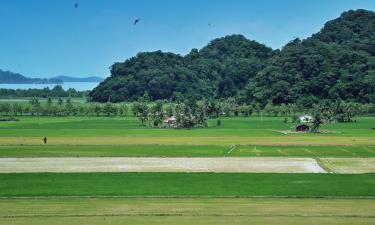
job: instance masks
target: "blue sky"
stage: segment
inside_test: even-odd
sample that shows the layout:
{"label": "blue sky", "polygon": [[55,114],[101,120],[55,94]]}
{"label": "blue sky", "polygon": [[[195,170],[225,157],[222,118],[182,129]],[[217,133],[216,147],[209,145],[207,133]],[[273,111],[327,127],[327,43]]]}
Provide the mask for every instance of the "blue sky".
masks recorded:
{"label": "blue sky", "polygon": [[[375,0],[316,0],[312,1],[282,0],[143,0],[0,0],[0,69],[18,72],[31,77],[49,77],[59,75],[90,76],[99,76],[106,77],[109,73],[109,67],[115,62],[123,61],[141,51],[150,51],[159,50],[175,52],[183,55],[188,53],[192,48],[201,48],[214,38],[220,37],[231,34],[242,34],[248,38],[265,44],[273,48],[280,48],[295,37],[305,38],[319,31],[327,21],[338,17],[343,11],[362,8],[375,11]],[[141,20],[137,26],[133,26],[133,20],[141,16]],[[79,4],[78,9],[74,8],[75,1]]]}

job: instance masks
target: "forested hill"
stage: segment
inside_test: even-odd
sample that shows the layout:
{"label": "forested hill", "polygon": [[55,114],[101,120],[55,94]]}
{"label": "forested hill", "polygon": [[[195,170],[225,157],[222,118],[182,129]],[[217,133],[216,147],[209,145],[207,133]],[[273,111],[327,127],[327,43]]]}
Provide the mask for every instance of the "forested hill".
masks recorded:
{"label": "forested hill", "polygon": [[240,35],[233,35],[213,40],[210,44],[199,51],[194,49],[184,57],[171,53],[164,53],[160,51],[154,52],[139,53],[136,57],[131,58],[122,63],[115,63],[111,68],[111,77],[107,79],[91,92],[90,95],[95,101],[107,101],[110,97],[110,100],[115,102],[120,101],[136,100],[146,92],[150,95],[152,99],[178,99],[188,97],[215,97],[215,98],[232,96],[236,94],[238,88],[243,88],[248,80],[264,67],[266,60],[270,58],[273,53],[272,49],[258,43],[251,41]]}
{"label": "forested hill", "polygon": [[348,101],[375,103],[375,59],[374,55],[375,37],[375,13],[363,10],[344,12],[338,19],[328,22],[320,32],[305,40],[301,41],[297,39],[288,44],[268,62],[268,65],[253,78],[249,82],[246,88],[246,92],[245,97],[247,101],[264,103],[270,100],[275,104],[295,102],[305,105],[309,105],[322,99],[342,99]]}
{"label": "forested hill", "polygon": [[160,99],[183,99],[188,97],[205,98],[220,98],[233,97],[243,102],[265,104],[271,101],[275,104],[288,103],[296,103],[307,106],[322,99],[340,99],[350,101],[375,103],[375,12],[363,10],[354,10],[343,13],[340,17],[325,24],[321,31],[304,40],[295,39],[279,50],[274,51],[264,45],[251,41],[240,35],[233,35],[213,40],[205,47],[200,50],[194,49],[184,57],[171,53],[156,52],[140,53],[136,56],[121,63],[115,63],[111,68],[111,75],[89,94],[93,101],[128,101],[135,100],[147,93],[153,100]]}

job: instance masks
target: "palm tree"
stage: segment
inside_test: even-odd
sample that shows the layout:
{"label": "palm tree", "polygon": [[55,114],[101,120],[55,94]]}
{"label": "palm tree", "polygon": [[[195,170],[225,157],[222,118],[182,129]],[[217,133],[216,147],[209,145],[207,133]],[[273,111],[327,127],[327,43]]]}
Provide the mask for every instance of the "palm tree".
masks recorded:
{"label": "palm tree", "polygon": [[312,127],[311,132],[316,133],[318,133],[321,125],[323,124],[323,120],[320,113],[319,113],[315,115],[313,120],[312,122],[313,126]]}

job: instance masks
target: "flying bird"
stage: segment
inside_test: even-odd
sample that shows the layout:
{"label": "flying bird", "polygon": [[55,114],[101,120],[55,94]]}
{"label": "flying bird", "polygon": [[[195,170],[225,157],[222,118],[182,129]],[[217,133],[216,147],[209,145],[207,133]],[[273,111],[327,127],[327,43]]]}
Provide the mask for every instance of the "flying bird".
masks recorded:
{"label": "flying bird", "polygon": [[142,19],[140,18],[139,18],[135,20],[133,25],[135,25]]}
{"label": "flying bird", "polygon": [[74,6],[76,8],[78,8],[78,2],[76,2]]}

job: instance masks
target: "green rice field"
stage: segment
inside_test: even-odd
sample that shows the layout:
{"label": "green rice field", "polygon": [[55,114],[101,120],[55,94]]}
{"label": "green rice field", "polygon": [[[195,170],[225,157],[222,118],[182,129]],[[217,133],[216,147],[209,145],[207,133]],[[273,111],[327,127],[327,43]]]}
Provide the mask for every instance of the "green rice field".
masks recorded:
{"label": "green rice field", "polygon": [[239,173],[120,173],[75,173],[71,174],[59,173],[29,173],[24,174],[0,174],[0,197],[59,196],[155,196],[163,197],[174,196],[205,196],[228,197],[272,196],[297,197],[375,197],[375,174],[362,174],[358,175],[346,174],[261,174]]}
{"label": "green rice field", "polygon": [[[247,118],[243,117],[227,118],[222,119],[222,126],[218,127],[214,125],[215,120],[211,120],[211,127],[204,129],[159,129],[140,126],[138,121],[135,117],[115,118],[73,117],[66,118],[42,117],[22,117],[19,122],[0,122],[0,157],[39,157],[72,156],[166,156],[170,157],[185,156],[191,157],[198,156],[266,156],[331,157],[375,157],[375,132],[370,128],[375,127],[375,118],[364,117],[358,118],[356,123],[334,124],[329,124],[322,127],[323,134],[288,133],[295,124],[283,122],[282,118],[276,117],[253,117]],[[48,139],[47,145],[43,145],[41,140],[45,135]]]}
{"label": "green rice field", "polygon": [[[18,122],[0,122],[0,160],[9,158],[68,157],[202,157],[274,157],[274,161],[279,157],[314,159],[327,173],[217,173],[203,172],[197,173],[173,172],[139,172],[41,173],[0,173],[0,224],[177,224],[227,224],[231,223],[244,224],[295,224],[303,220],[305,224],[375,224],[375,177],[373,161],[375,154],[375,117],[359,117],[355,123],[339,123],[322,125],[321,133],[294,133],[293,128],[296,124],[284,122],[284,117],[223,117],[220,126],[216,126],[216,120],[211,120],[209,128],[183,129],[166,129],[141,126],[136,117],[20,117]],[[47,144],[43,144],[42,137],[47,137]]]}

